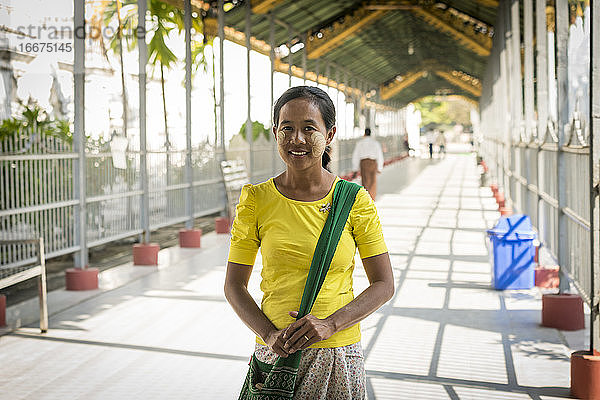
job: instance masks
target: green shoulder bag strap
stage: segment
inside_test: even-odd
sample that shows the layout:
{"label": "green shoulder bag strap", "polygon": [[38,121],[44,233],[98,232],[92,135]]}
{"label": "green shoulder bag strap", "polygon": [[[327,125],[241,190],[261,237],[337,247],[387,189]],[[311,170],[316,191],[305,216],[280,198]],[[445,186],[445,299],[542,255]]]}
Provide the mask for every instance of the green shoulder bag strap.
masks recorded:
{"label": "green shoulder bag strap", "polygon": [[[310,313],[326,276],[348,217],[360,188],[357,184],[340,179],[335,185],[331,209],[317,243],[304,289],[296,321]],[[295,382],[301,356],[301,351],[297,351],[286,358],[278,357],[273,365],[261,362],[253,355],[248,373],[239,399],[263,400],[270,399],[292,399],[294,392]],[[259,378],[263,374],[267,374],[264,380]]]}

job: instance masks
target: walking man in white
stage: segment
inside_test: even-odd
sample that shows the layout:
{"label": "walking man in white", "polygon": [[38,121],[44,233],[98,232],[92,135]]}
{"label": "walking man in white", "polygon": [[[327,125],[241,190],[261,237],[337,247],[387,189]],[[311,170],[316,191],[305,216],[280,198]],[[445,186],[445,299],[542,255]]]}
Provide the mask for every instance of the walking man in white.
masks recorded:
{"label": "walking man in white", "polygon": [[382,171],[384,161],[383,152],[380,143],[372,137],[370,128],[366,128],[364,137],[359,141],[357,143],[352,156],[353,169],[356,171],[360,170],[362,185],[369,193],[374,201],[375,200],[377,188],[376,175]]}

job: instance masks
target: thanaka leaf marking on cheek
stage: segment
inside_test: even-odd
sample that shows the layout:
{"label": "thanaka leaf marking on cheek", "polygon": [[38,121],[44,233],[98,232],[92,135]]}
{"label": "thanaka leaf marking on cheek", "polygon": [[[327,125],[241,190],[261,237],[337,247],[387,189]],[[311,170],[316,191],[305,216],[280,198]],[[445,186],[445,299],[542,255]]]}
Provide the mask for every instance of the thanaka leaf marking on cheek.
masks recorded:
{"label": "thanaka leaf marking on cheek", "polygon": [[277,130],[277,140],[278,144],[283,145],[283,144],[285,140],[285,133],[283,131],[279,130],[278,132]]}
{"label": "thanaka leaf marking on cheek", "polygon": [[324,135],[320,132],[314,132],[311,136],[311,140],[313,145],[312,152],[312,156],[316,158],[320,157],[322,156],[326,146],[326,140]]}

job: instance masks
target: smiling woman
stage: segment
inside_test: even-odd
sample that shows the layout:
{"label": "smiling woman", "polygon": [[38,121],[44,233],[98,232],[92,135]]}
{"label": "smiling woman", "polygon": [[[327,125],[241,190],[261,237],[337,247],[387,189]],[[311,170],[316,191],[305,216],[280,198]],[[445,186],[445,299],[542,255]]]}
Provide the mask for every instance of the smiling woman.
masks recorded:
{"label": "smiling woman", "polygon": [[[312,87],[302,86],[289,89],[279,98],[274,107],[274,125],[273,130],[276,135],[280,153],[283,151],[293,155],[300,156],[305,152],[315,158],[322,157],[322,166],[329,171],[330,153],[330,147],[328,147],[336,133],[335,120],[335,108],[332,101],[324,91]],[[286,155],[282,154],[282,159],[286,162]],[[286,150],[286,143],[289,148]]]}
{"label": "smiling woman", "polygon": [[[293,372],[293,378],[285,377],[282,381],[291,382],[287,397],[278,392],[278,398],[315,399],[360,399],[366,397],[364,365],[359,322],[390,299],[394,291],[392,270],[375,205],[365,189],[341,180],[326,169],[330,159],[327,148],[335,137],[335,108],[329,96],[319,88],[302,86],[288,89],[274,105],[273,132],[277,140],[279,155],[288,167],[282,174],[265,182],[243,188],[233,225],[224,295],[242,320],[257,336],[250,371],[240,399],[261,399],[273,394],[274,375],[279,366],[292,367],[284,370]],[[259,247],[262,255],[262,283],[263,298],[260,309],[246,289]],[[357,247],[371,285],[355,299],[352,286],[355,254]],[[331,252],[322,270],[324,278],[311,294],[307,294],[315,275],[314,261],[323,257],[324,252]],[[338,233],[328,234],[328,223],[338,219]],[[303,316],[306,297],[316,299]],[[329,244],[322,246],[322,237]],[[349,195],[345,202],[339,199]]]}

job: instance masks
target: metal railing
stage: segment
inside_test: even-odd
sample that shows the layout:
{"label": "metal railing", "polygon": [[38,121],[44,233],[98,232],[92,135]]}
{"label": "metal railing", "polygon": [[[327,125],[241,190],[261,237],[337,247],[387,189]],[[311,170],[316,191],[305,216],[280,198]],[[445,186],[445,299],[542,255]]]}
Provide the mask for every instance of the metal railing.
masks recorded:
{"label": "metal railing", "polygon": [[0,240],[0,254],[13,254],[22,252],[31,257],[27,259],[29,265],[21,265],[16,267],[0,266],[0,289],[8,287],[35,277],[38,277],[38,290],[40,319],[39,320],[41,333],[47,332],[48,328],[47,292],[46,279],[46,274],[44,244],[44,238],[37,239],[7,240]]}
{"label": "metal railing", "polygon": [[[75,214],[79,201],[74,194],[73,167],[79,156],[71,150],[70,143],[36,132],[28,131],[2,141],[0,156],[0,239],[10,239],[22,237],[42,237],[46,246],[46,257],[50,258],[79,251]],[[141,212],[143,191],[141,181],[140,163],[141,153],[134,147],[123,154],[112,154],[109,143],[88,142],[85,153],[86,173],[86,198],[85,229],[88,248],[137,235],[142,233]],[[153,151],[146,152],[149,189],[148,188],[150,229],[154,230],[189,220],[186,210],[186,192],[191,184],[185,179],[185,150]],[[193,217],[196,218],[224,211],[226,206],[224,187],[216,150],[212,144],[204,142],[192,147],[192,163]],[[252,183],[257,183],[277,174],[285,168],[272,141],[264,140],[254,143],[251,154],[248,148],[227,148],[227,158],[253,157]],[[351,156],[357,139],[346,139],[334,141],[332,166],[335,173],[343,175],[351,171]],[[0,266],[16,267],[30,263],[33,257],[25,246],[15,245],[0,253]],[[401,138],[396,136],[379,137],[386,159],[397,157],[403,151]],[[124,157],[125,161],[119,161],[114,158]]]}
{"label": "metal railing", "polygon": [[[599,307],[600,291],[598,222],[599,208],[598,161],[600,157],[600,63],[597,21],[600,17],[600,7],[597,2],[587,5],[583,18],[584,31],[572,30],[568,0],[556,0],[551,7],[554,16],[551,29],[544,9],[546,2],[539,0],[533,13],[533,2],[500,2],[491,52],[482,84],[482,94],[480,103],[481,123],[477,133],[481,151],[488,165],[491,176],[518,210],[530,214],[540,232],[540,239],[555,256],[560,267],[559,293],[569,292],[572,283],[590,307],[590,353],[600,351],[600,316]],[[521,26],[530,35],[528,40],[520,41]],[[536,41],[531,39],[531,30],[535,25]],[[572,34],[584,34],[577,41]],[[519,54],[523,43],[524,58]]]}
{"label": "metal railing", "polygon": [[[537,226],[540,241],[552,252],[558,263],[559,241],[558,219],[563,215],[566,226],[566,247],[565,263],[560,264],[561,272],[567,276],[587,303],[591,306],[591,278],[589,273],[590,257],[590,229],[589,148],[586,137],[581,130],[581,126],[575,114],[569,127],[566,145],[559,147],[557,135],[553,130],[555,123],[549,123],[546,133],[543,137],[537,138],[532,137],[529,142],[520,141],[510,144],[504,144],[490,137],[484,137],[481,149],[484,160],[495,160],[490,163],[493,167],[492,175],[501,183],[501,173],[508,177],[510,198],[515,209],[530,216],[533,224]],[[500,172],[498,154],[503,154],[504,146],[508,146],[510,150],[509,166]],[[559,156],[564,158],[564,180],[559,182],[558,165]],[[564,205],[559,208],[559,184],[564,186],[566,196]],[[500,151],[495,150],[500,147]]]}

